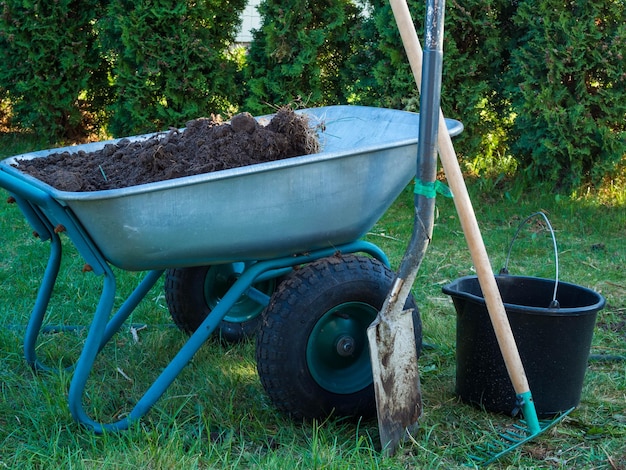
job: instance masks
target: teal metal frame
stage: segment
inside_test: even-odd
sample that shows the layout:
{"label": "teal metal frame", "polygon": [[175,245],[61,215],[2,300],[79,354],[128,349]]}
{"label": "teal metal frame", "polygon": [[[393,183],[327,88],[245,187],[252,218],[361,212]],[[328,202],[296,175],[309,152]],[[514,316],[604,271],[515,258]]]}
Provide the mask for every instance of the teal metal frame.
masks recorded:
{"label": "teal metal frame", "polygon": [[269,297],[253,288],[254,283],[282,275],[293,267],[339,253],[365,253],[389,266],[389,261],[383,251],[374,244],[360,240],[338,246],[315,250],[306,253],[249,263],[236,281],[221,300],[144,393],[127,416],[120,420],[108,423],[96,422],[86,411],[83,402],[85,388],[97,356],[118,331],[142,300],[163,274],[163,269],[147,271],[143,279],[113,315],[116,292],[116,278],[107,260],[69,209],[61,204],[45,192],[0,169],[0,186],[5,188],[13,196],[24,216],[42,241],[51,241],[50,253],[45,271],[27,327],[24,339],[24,355],[27,363],[36,370],[56,371],[41,362],[36,353],[38,339],[45,330],[43,323],[57,278],[62,257],[62,244],[59,233],[65,232],[94,274],[103,278],[103,289],[89,328],[85,342],[77,362],[64,370],[72,372],[68,397],[69,408],[73,419],[98,434],[106,432],[124,430],[142,418],[160,398],[215,330],[231,308],[241,296],[247,295],[252,299],[263,304],[269,303]]}

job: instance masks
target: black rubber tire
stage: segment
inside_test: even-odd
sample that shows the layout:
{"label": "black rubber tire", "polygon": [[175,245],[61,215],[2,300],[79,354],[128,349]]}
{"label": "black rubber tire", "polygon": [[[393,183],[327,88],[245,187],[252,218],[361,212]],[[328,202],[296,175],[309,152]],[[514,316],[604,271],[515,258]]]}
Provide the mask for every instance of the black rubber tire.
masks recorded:
{"label": "black rubber tire", "polygon": [[[167,269],[165,277],[165,292],[166,302],[171,316],[174,322],[180,329],[188,334],[192,334],[206,318],[228,288],[227,281],[220,285],[210,277],[215,270],[226,269],[234,265],[209,265],[205,266]],[[222,339],[228,342],[238,342],[255,336],[261,323],[263,307],[248,299],[247,301],[242,297],[233,307],[220,324],[216,332]],[[279,281],[273,279],[253,285],[268,295],[273,293]],[[249,302],[247,307],[251,311],[244,311],[245,315],[240,318],[235,315],[229,315],[232,311],[242,307],[240,302]]]}
{"label": "black rubber tire", "polygon": [[[393,282],[394,274],[378,260],[362,256],[346,255],[321,259],[291,273],[280,285],[263,315],[263,322],[257,336],[256,360],[259,377],[266,392],[276,407],[296,419],[324,418],[329,415],[366,418],[376,416],[376,406],[366,329],[382,306]],[[337,355],[340,339],[331,339],[330,336],[340,337],[342,327],[333,328],[336,323],[357,321],[359,331],[353,335],[354,354],[347,360],[345,354]],[[413,318],[418,358],[421,352],[422,334],[421,318],[411,295],[404,308],[413,308]],[[325,351],[316,352],[319,345],[328,345]],[[326,366],[328,361],[330,373],[326,375]],[[348,306],[349,310],[342,310],[343,306]]]}

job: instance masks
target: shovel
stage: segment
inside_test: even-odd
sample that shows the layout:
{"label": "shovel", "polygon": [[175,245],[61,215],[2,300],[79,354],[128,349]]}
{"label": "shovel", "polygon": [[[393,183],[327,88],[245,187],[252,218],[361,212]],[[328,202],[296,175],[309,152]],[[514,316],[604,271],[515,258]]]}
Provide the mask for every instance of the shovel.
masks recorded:
{"label": "shovel", "polygon": [[411,311],[403,309],[432,236],[434,220],[436,171],[437,167],[437,132],[448,134],[446,126],[439,128],[439,103],[440,99],[443,29],[443,22],[438,22],[433,10],[437,2],[429,1],[425,27],[430,32],[425,54],[420,110],[419,133],[414,203],[414,222],[412,235],[391,290],[376,319],[367,329],[374,382],[381,445],[385,454],[392,455],[400,442],[416,431],[422,410],[422,403],[416,348]]}
{"label": "shovel", "polygon": [[[503,358],[517,396],[518,403],[524,417],[523,426],[515,425],[515,430],[500,434],[501,439],[482,449],[478,449],[481,455],[471,456],[475,461],[483,465],[491,462],[529,441],[550,428],[564,418],[571,410],[567,411],[551,421],[539,422],[528,382],[502,300],[485,247],[449,134],[445,130],[444,114],[438,109],[439,121],[438,143],[439,153],[446,176],[454,197],[455,204],[489,314]],[[418,88],[423,80],[420,74],[422,67],[422,57],[427,58],[423,53],[405,0],[390,0],[393,11]],[[443,22],[444,0],[433,0],[440,5],[432,9],[439,13]],[[427,28],[426,44],[429,41]]]}

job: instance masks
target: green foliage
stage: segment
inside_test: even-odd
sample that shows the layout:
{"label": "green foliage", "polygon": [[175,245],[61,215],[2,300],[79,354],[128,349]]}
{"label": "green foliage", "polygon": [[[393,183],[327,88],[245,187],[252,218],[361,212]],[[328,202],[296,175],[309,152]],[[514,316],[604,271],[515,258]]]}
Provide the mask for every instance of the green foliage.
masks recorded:
{"label": "green foliage", "polygon": [[541,179],[569,189],[584,183],[598,183],[604,174],[613,171],[626,155],[626,71],[624,57],[626,50],[626,3],[618,0],[589,2],[580,0],[562,1],[521,1],[513,19],[515,25],[519,30],[518,42],[512,53],[510,69],[505,79],[513,109],[516,114],[512,149],[524,169],[527,181]]}
{"label": "green foliage", "polygon": [[[466,131],[455,140],[457,152],[476,165],[475,158],[487,154],[498,157],[506,153],[507,108],[500,92],[498,74],[505,59],[507,37],[509,33],[506,17],[507,7],[510,3],[505,0],[487,0],[460,2],[452,0],[446,4],[446,14],[444,48],[444,73],[442,87],[442,107],[446,115],[460,120],[464,123]],[[351,61],[351,66],[359,68],[362,79],[357,82],[357,95],[360,103],[419,111],[419,98],[416,85],[407,60],[390,6],[386,0],[370,0],[372,14],[367,18],[361,31],[359,55]],[[419,37],[424,38],[425,1],[411,0],[408,3]]]}
{"label": "green foliage", "polygon": [[8,92],[11,102],[11,116],[15,124],[61,140],[73,140],[82,138],[100,122],[107,99],[107,65],[100,54],[93,26],[97,14],[102,8],[102,0],[73,1],[69,0],[50,1],[46,0],[7,0],[0,4],[2,10],[0,18],[0,86]]}
{"label": "green foliage", "polygon": [[10,121],[11,115],[10,108],[11,106],[7,91],[1,88],[0,89],[0,130],[6,130],[10,125]]}
{"label": "green foliage", "polygon": [[[461,2],[449,0],[446,6],[442,107],[446,115],[462,120],[466,131],[455,140],[456,149],[469,172],[500,180],[522,169],[526,185],[539,181],[559,184],[568,189],[583,183],[597,185],[604,175],[618,173],[626,155],[626,103],[624,99],[626,76],[623,55],[626,50],[626,18],[624,2],[571,2],[487,0]],[[360,71],[356,86],[356,101],[363,104],[419,110],[419,98],[389,5],[383,0],[370,0],[372,14],[365,21],[359,39],[362,46],[349,65]],[[409,5],[419,37],[423,37],[424,1],[410,0]]]}
{"label": "green foliage", "polygon": [[[407,61],[389,4],[384,0],[369,0],[368,5],[370,13],[364,20],[361,28],[357,30],[355,40],[359,45],[358,51],[350,60],[350,66],[354,68],[359,72],[355,87],[356,103],[365,105],[386,107],[400,109],[404,108],[404,99],[413,96],[417,96],[417,89]],[[418,13],[412,10],[413,17]]]}
{"label": "green foliage", "polygon": [[[148,469],[387,469],[467,469],[473,445],[492,442],[498,433],[519,422],[519,418],[496,415],[459,402],[455,395],[455,310],[450,299],[442,295],[441,286],[462,275],[472,274],[472,263],[452,200],[437,198],[439,214],[434,236],[413,289],[424,324],[424,339],[432,348],[425,348],[419,361],[425,407],[419,430],[390,458],[380,453],[376,419],[355,421],[331,418],[322,422],[293,421],[277,412],[268,400],[255,371],[255,342],[226,345],[216,338],[207,342],[143,420],[126,431],[96,434],[72,420],[66,401],[71,373],[33,373],[23,359],[23,340],[26,322],[34,303],[50,249],[49,243],[35,239],[16,205],[0,204],[0,229],[3,234],[0,271],[0,468],[35,469],[57,468]],[[624,283],[626,212],[623,207],[609,207],[528,191],[516,203],[489,195],[469,182],[469,188],[494,267],[499,268],[521,218],[543,207],[558,234],[561,279],[600,291],[608,303],[598,315],[591,354],[625,355],[626,296]],[[565,422],[502,459],[491,468],[562,469],[621,469],[626,465],[624,401],[626,390],[626,362],[590,360],[580,404]],[[188,338],[173,327],[159,283],[101,353],[87,384],[86,411],[106,420],[124,417]],[[102,276],[82,272],[84,261],[63,235],[64,249],[59,278],[44,325],[89,325],[102,288]],[[412,188],[408,187],[366,237],[385,251],[397,268],[410,236],[414,214]],[[549,233],[538,224],[524,230],[515,245],[509,269],[516,275],[551,277],[554,273]],[[37,353],[49,366],[77,359],[87,330],[56,332],[53,328],[38,344]],[[117,308],[142,278],[141,273],[117,271]],[[133,339],[131,325],[147,324]]]}
{"label": "green foliage", "polygon": [[[118,136],[183,125],[190,119],[212,113],[230,115],[240,107],[257,115],[288,103],[309,106],[349,103],[419,111],[417,89],[387,0],[293,0],[287,9],[280,0],[265,0],[258,6],[263,20],[248,51],[232,46],[246,0],[202,0],[197,2],[166,0],[97,0],[75,1],[9,0],[1,3],[0,34],[0,120],[5,127],[29,128],[58,140],[80,140],[97,125]],[[492,179],[494,188],[504,180],[517,177],[519,187],[541,181],[568,191],[614,184],[626,164],[626,61],[626,4],[621,0],[585,2],[581,0],[466,0],[448,0],[446,7],[442,107],[446,115],[463,121],[466,130],[454,143],[467,172]],[[423,37],[425,1],[408,0],[419,37]]]}
{"label": "green foliage", "polygon": [[261,28],[253,32],[253,41],[249,51],[246,73],[249,95],[245,103],[246,110],[256,114],[271,111],[273,107],[300,100],[309,106],[345,103],[350,90],[350,79],[344,65],[357,46],[352,39],[352,29],[359,24],[358,10],[351,0],[326,0],[315,2],[296,0],[287,7],[280,0],[264,0],[258,7],[263,21]]}
{"label": "green foliage", "polygon": [[239,73],[240,63],[236,52],[228,49],[233,43],[246,0],[203,0],[194,2],[171,0],[114,0],[109,3],[106,15],[100,22],[104,43],[113,63],[113,86],[115,97],[109,129],[114,135],[129,135],[174,126],[183,126],[187,120],[212,113],[229,113],[239,102],[242,90]]}

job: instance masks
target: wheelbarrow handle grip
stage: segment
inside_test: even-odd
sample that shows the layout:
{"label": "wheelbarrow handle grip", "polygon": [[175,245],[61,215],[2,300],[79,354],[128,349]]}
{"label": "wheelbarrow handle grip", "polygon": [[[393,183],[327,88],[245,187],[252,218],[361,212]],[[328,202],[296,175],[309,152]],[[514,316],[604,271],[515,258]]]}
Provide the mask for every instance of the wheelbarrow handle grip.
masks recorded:
{"label": "wheelbarrow handle grip", "polygon": [[[507,369],[517,395],[529,393],[529,385],[494,275],[475,215],[450,136],[447,130],[443,113],[439,109],[439,124],[438,141],[439,153],[447,180],[454,196],[455,204],[472,259],[494,329]],[[406,0],[389,0],[417,86],[421,90],[422,50]]]}

